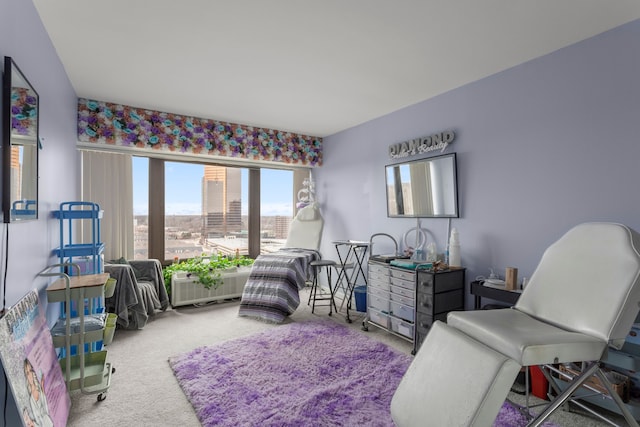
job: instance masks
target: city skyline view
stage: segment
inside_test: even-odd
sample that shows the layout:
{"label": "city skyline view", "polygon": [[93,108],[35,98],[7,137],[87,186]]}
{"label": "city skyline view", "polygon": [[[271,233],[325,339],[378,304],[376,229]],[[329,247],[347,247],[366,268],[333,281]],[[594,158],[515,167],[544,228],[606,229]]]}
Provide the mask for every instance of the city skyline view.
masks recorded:
{"label": "city skyline view", "polygon": [[[191,258],[205,254],[217,253],[223,255],[248,254],[248,169],[165,161],[165,185],[156,190],[165,195],[164,260]],[[260,252],[271,252],[278,249],[284,244],[293,212],[293,171],[261,169],[260,174]],[[133,195],[135,223],[134,242],[135,259],[148,258],[149,159],[133,158]]]}
{"label": "city skyline view", "polygon": [[[165,171],[165,186],[166,190],[165,211],[167,215],[202,215],[202,179],[204,175],[204,165],[187,163],[170,162]],[[261,216],[273,216],[277,215],[288,216],[293,216],[293,180],[291,171],[267,169],[261,169]],[[148,215],[148,158],[133,157],[133,198],[134,215]],[[242,215],[248,215],[248,169],[241,169],[241,191]]]}

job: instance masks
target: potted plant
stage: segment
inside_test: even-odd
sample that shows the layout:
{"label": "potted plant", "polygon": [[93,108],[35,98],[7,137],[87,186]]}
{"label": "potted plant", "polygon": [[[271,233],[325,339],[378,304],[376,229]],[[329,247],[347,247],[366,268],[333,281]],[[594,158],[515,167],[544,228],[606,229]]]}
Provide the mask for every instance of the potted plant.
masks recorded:
{"label": "potted plant", "polygon": [[176,256],[173,264],[163,267],[163,274],[166,288],[169,295],[171,291],[171,282],[173,273],[180,271],[186,272],[188,277],[192,277],[196,278],[196,282],[201,284],[205,289],[216,289],[223,284],[222,273],[232,271],[242,266],[248,266],[252,265],[254,260],[247,257],[236,255],[236,257],[215,257],[207,258],[204,253],[202,257],[198,257],[179,261]]}

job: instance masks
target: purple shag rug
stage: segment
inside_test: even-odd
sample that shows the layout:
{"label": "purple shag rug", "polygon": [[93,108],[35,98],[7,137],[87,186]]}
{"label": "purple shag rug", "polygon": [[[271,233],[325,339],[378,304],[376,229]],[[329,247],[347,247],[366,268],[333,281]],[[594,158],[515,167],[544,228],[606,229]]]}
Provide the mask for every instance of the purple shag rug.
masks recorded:
{"label": "purple shag rug", "polygon": [[[253,335],[210,346],[200,347],[186,353],[169,358],[169,363],[181,387],[194,408],[202,426],[394,426],[390,413],[390,403],[395,390],[413,358],[335,322],[326,320],[294,323],[275,327]],[[527,425],[524,416],[509,403],[505,403],[494,425],[500,427],[515,427]]]}

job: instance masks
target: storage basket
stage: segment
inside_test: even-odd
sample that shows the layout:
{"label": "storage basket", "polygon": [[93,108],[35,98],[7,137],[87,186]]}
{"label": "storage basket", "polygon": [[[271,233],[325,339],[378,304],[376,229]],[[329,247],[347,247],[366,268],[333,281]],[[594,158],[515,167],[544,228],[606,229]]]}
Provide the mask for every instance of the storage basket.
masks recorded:
{"label": "storage basket", "polygon": [[387,329],[389,329],[390,325],[389,320],[389,315],[387,314],[374,309],[369,309],[368,313],[370,321]]}
{"label": "storage basket", "polygon": [[391,316],[390,317],[391,330],[399,334],[412,339],[414,338],[414,324],[405,321],[401,319]]}
{"label": "storage basket", "polygon": [[113,296],[115,291],[116,284],[117,280],[113,278],[109,278],[106,283],[105,286],[105,298],[109,298]]}
{"label": "storage basket", "polygon": [[370,294],[367,303],[369,307],[386,313],[390,312],[390,307],[388,297],[382,297],[378,295],[374,295]]}
{"label": "storage basket", "polygon": [[116,327],[117,318],[117,314],[113,313],[108,313],[106,318],[104,331],[103,338],[103,345],[107,345],[111,343],[113,339]]}
{"label": "storage basket", "polygon": [[415,312],[413,307],[407,306],[392,300],[389,304],[391,309],[391,314],[402,319],[413,323],[415,320]]}

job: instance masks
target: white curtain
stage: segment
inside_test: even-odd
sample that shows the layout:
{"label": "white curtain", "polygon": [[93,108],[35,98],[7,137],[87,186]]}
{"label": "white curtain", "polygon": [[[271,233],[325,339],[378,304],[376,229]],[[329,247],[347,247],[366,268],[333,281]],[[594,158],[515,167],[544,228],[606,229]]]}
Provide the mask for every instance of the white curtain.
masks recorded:
{"label": "white curtain", "polygon": [[[410,199],[413,207],[413,211],[409,211],[405,205],[405,213],[412,213],[417,216],[431,215],[434,213],[431,172],[430,162],[414,162],[409,164],[410,169],[411,197]],[[405,203],[408,198],[405,197]]]}
{"label": "white curtain", "polygon": [[130,154],[108,153],[93,151],[82,151],[82,200],[85,201],[98,203],[104,212],[101,222],[101,239],[105,246],[104,259],[107,261],[121,258],[134,259],[133,200],[132,169],[132,159]]}

